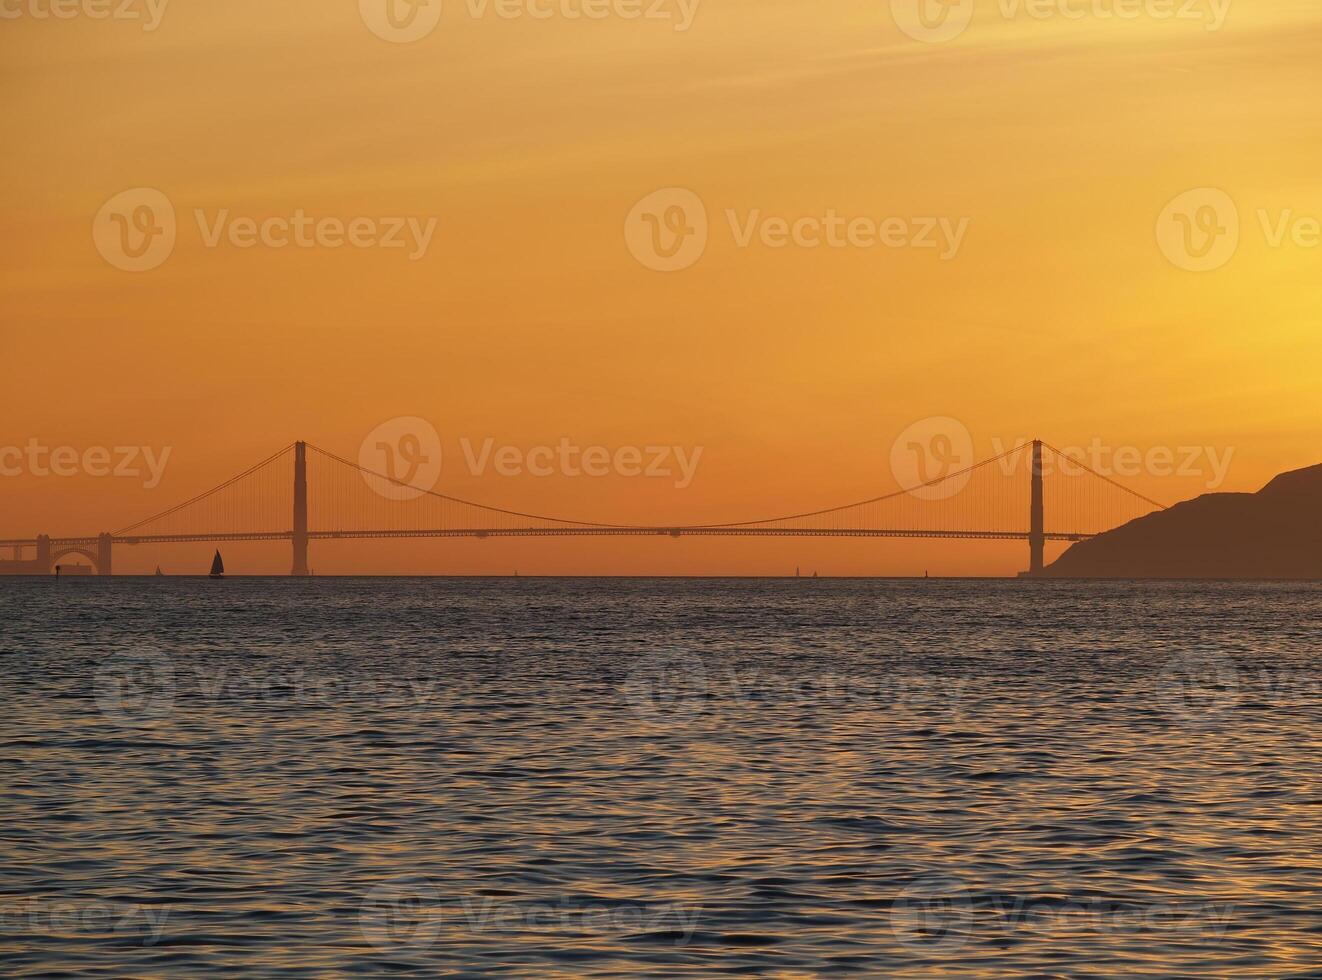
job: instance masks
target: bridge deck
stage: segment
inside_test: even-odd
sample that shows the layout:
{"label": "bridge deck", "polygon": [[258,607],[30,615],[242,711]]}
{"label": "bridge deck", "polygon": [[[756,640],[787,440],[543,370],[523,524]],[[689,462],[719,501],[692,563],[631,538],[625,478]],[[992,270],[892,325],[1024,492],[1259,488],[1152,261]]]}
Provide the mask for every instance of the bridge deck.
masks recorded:
{"label": "bridge deck", "polygon": [[[310,540],[337,540],[415,538],[597,537],[862,537],[997,540],[1028,540],[1031,534],[1027,531],[925,530],[857,528],[656,527],[600,527],[451,529],[394,529],[335,531],[308,531]],[[111,539],[115,545],[134,545],[172,543],[264,541],[287,541],[293,539],[293,531],[210,533],[118,536]],[[50,538],[52,547],[85,547],[97,545],[98,537],[94,536]],[[1052,541],[1079,541],[1094,535],[1074,532],[1045,532],[1044,539]],[[35,547],[36,539],[0,539],[0,547]]]}

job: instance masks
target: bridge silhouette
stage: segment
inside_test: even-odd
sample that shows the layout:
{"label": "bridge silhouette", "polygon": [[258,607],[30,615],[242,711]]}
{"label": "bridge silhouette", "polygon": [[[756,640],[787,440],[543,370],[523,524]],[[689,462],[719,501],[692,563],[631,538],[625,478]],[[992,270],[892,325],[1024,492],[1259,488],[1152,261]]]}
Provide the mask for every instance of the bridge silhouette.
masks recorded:
{"label": "bridge silhouette", "polygon": [[490,506],[417,487],[304,442],[295,442],[214,488],[116,531],[93,535],[0,540],[16,557],[0,564],[10,574],[50,575],[60,560],[73,554],[88,558],[100,575],[112,575],[115,547],[201,542],[290,541],[293,551],[291,576],[308,576],[311,541],[399,538],[609,537],[629,536],[702,537],[847,537],[1020,540],[1029,544],[1029,575],[1042,572],[1046,542],[1073,542],[1089,538],[1163,506],[1039,440],[937,476],[919,485],[844,505],[759,520],[705,524],[620,524],[544,516]]}

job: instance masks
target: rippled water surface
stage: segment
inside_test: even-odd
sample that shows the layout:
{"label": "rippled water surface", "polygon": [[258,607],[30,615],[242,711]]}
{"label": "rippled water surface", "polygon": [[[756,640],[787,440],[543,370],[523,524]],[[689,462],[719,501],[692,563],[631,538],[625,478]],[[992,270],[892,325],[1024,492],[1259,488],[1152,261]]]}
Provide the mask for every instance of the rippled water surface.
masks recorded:
{"label": "rippled water surface", "polygon": [[111,976],[606,976],[761,975],[1322,976],[1321,589],[1318,585],[828,581],[456,580],[123,580],[0,581],[0,793],[0,973]]}

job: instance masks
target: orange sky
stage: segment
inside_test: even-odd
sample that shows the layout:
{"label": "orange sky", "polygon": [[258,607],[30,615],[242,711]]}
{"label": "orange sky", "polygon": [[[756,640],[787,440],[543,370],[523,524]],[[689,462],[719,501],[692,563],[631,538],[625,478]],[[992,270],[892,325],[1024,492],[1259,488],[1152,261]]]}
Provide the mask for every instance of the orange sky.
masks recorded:
{"label": "orange sky", "polygon": [[[374,36],[354,0],[169,4],[152,32],[136,21],[37,18],[30,0],[4,0],[0,41],[4,153],[0,160],[0,314],[4,359],[0,445],[170,447],[160,485],[107,477],[0,476],[0,536],[111,530],[201,491],[299,437],[355,459],[365,434],[395,416],[423,416],[440,431],[448,464],[437,487],[510,508],[625,522],[704,522],[814,509],[892,490],[891,443],[913,421],[945,415],[966,424],[980,458],[999,441],[1040,436],[1060,446],[1211,446],[1234,455],[1223,489],[1255,489],[1277,471],[1320,462],[1322,251],[1296,221],[1322,218],[1322,13],[1310,3],[1233,2],[1220,29],[1187,20],[1002,16],[997,2],[978,3],[966,32],[940,45],[906,37],[885,2],[703,0],[686,32],[673,21],[566,18],[472,16],[467,0],[449,0],[436,30],[408,45]],[[1025,565],[1023,545],[879,541],[532,541],[318,545],[312,563],[322,572],[777,574],[799,565],[825,574],[1010,573]],[[692,485],[632,478],[508,477],[460,473],[458,439],[523,447],[558,443],[703,447]],[[416,262],[404,250],[206,246],[194,211],[238,217],[436,218],[435,237]],[[921,248],[740,247],[726,215],[967,218],[967,234],[951,259]],[[626,247],[624,221],[640,198],[668,186],[690,189],[707,207],[710,240],[696,265],[669,274],[643,267]],[[159,268],[134,274],[111,266],[93,243],[92,220],[122,190],[159,189],[178,215],[177,244]],[[1158,216],[1177,195],[1205,186],[1225,191],[1241,218],[1239,250],[1221,267],[1201,274],[1176,267],[1159,248]],[[205,549],[116,554],[119,572],[195,564]],[[1171,502],[1203,491],[1208,476],[1130,480],[1145,493]],[[254,546],[226,555],[234,570],[279,571],[288,551]]]}

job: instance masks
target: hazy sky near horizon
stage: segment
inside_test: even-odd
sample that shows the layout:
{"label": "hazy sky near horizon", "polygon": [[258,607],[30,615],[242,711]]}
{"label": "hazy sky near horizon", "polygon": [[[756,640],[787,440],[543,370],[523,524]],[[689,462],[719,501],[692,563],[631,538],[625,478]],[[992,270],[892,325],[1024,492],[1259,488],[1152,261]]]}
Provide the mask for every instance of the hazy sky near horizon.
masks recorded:
{"label": "hazy sky near horizon", "polygon": [[[109,530],[203,490],[299,437],[354,458],[366,433],[395,416],[423,416],[441,432],[447,463],[439,488],[514,509],[633,522],[702,522],[814,509],[892,490],[891,443],[916,419],[951,416],[969,429],[979,459],[997,444],[1039,436],[1061,446],[1211,447],[1234,455],[1222,489],[1255,489],[1277,471],[1322,462],[1322,250],[1312,233],[1322,215],[1322,6],[1301,2],[1174,3],[1191,17],[1113,16],[1114,4],[1052,3],[1039,18],[1008,0],[976,1],[966,30],[943,44],[908,37],[884,1],[700,0],[685,31],[678,0],[658,5],[671,19],[574,19],[580,0],[535,3],[552,16],[508,18],[474,0],[447,0],[435,31],[403,45],[369,31],[357,0],[166,4],[153,31],[140,21],[39,18],[46,0],[0,0],[0,102],[7,151],[0,160],[0,303],[5,371],[0,446],[151,446],[172,451],[159,486],[121,478],[0,476],[0,536]],[[796,563],[838,573],[1005,572],[1023,564],[1020,545],[683,542],[669,546],[534,541],[455,546],[384,544],[325,556],[324,570],[776,573]],[[634,478],[503,477],[466,471],[458,440],[506,445],[702,446],[692,485]],[[318,218],[436,221],[424,254],[384,248],[208,247],[207,232],[223,216],[261,220],[303,213]],[[144,186],[164,193],[178,218],[175,249],[159,268],[131,274],[108,264],[92,240],[93,218],[119,192]],[[636,202],[660,188],[685,188],[703,201],[711,228],[702,259],[679,272],[658,272],[634,260],[623,231]],[[965,230],[956,247],[772,247],[740,229],[831,214],[872,221],[942,219]],[[1157,229],[1167,203],[1199,187],[1224,191],[1239,221],[1239,249],[1218,269],[1190,272],[1164,255]],[[1143,474],[1128,483],[1171,502],[1209,488],[1206,471],[1176,479]]]}

